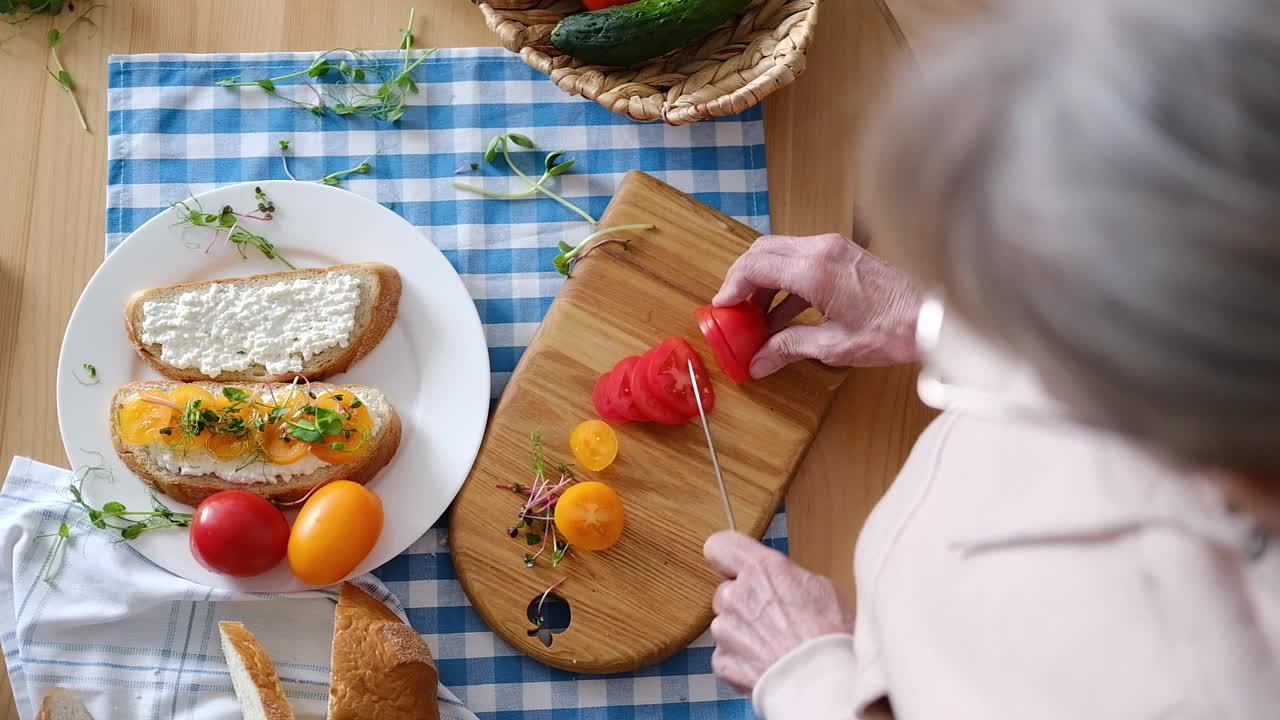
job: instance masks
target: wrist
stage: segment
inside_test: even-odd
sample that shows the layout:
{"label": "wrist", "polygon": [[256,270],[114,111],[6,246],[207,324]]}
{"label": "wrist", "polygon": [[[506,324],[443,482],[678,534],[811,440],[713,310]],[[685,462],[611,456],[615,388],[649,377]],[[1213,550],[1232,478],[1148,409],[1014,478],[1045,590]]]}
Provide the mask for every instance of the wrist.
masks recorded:
{"label": "wrist", "polygon": [[921,358],[916,338],[916,328],[923,299],[922,294],[912,285],[904,280],[901,286],[892,291],[886,301],[878,326],[881,334],[880,343],[880,351],[885,364],[906,364],[918,362]]}

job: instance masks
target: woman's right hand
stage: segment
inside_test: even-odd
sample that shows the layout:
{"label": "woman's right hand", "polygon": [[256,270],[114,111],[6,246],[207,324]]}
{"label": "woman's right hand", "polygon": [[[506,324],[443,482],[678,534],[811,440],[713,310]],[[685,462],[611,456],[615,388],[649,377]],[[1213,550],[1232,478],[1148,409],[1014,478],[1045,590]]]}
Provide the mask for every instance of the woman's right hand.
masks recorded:
{"label": "woman's right hand", "polygon": [[[762,378],[799,359],[814,359],[836,366],[879,366],[917,361],[914,330],[922,297],[906,276],[862,247],[836,233],[809,237],[762,236],[734,263],[713,303],[721,307],[753,300],[767,309],[779,290],[790,294],[768,314],[773,334],[751,362],[751,376]],[[825,316],[823,323],[811,326],[786,324],[811,305]]]}

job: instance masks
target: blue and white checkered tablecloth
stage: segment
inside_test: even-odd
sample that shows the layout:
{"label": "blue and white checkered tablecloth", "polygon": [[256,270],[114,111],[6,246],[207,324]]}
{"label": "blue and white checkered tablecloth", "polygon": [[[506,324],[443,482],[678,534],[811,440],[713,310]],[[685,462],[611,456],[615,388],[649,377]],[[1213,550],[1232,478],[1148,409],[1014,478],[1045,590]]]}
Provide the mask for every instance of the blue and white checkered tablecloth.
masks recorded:
{"label": "blue and white checkered tablecloth", "polygon": [[[559,192],[599,217],[626,170],[642,169],[764,232],[769,226],[762,114],[758,106],[739,116],[680,127],[635,123],[588,101],[566,95],[517,58],[497,49],[442,49],[414,72],[420,88],[399,124],[309,114],[253,89],[227,89],[213,85],[219,78],[275,76],[306,68],[316,54],[188,55],[113,56],[109,63],[107,251],[170,203],[217,186],[240,181],[285,178],[277,141],[290,140],[290,168],[300,180],[350,167],[377,151],[372,174],[354,176],[343,185],[400,213],[442,251],[459,272],[477,304],[489,344],[496,398],[563,281],[550,264],[558,241],[576,242],[590,231],[575,215],[550,200],[491,201],[454,190],[449,181],[460,179],[505,189],[508,174],[493,165],[458,176],[455,171],[478,157],[490,137],[510,130],[528,135],[544,150],[563,149],[578,162],[571,172],[556,179]],[[447,547],[447,528],[436,528],[375,573],[401,600],[410,623],[426,637],[436,655],[443,683],[484,720],[750,718],[749,703],[715,681],[710,672],[711,644],[704,638],[668,661],[635,673],[606,677],[585,676],[554,670],[522,656],[493,635],[471,608],[458,583]],[[767,534],[774,547],[786,548],[785,521],[780,514]],[[302,98],[312,90],[281,82],[279,91]],[[44,671],[28,663],[22,672]],[[39,631],[39,618],[27,624]]]}

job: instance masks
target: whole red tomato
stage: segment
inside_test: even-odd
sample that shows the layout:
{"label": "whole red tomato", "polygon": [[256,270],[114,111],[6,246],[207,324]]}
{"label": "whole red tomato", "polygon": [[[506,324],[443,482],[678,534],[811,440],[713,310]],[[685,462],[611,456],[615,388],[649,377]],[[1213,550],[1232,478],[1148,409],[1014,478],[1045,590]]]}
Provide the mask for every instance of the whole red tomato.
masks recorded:
{"label": "whole red tomato", "polygon": [[618,5],[628,4],[637,0],[583,0],[583,5],[589,10],[594,11]]}
{"label": "whole red tomato", "polygon": [[190,545],[192,553],[199,562],[211,571],[227,575],[243,577],[258,575],[275,567],[285,556],[287,550],[290,528],[282,512],[263,497],[245,491],[229,490],[211,495],[199,504],[190,525]]}
{"label": "whole red tomato", "polygon": [[696,316],[700,327],[718,363],[733,382],[740,384],[750,379],[750,362],[768,339],[768,322],[762,309],[757,305],[748,302],[728,307],[704,306],[696,310]]}

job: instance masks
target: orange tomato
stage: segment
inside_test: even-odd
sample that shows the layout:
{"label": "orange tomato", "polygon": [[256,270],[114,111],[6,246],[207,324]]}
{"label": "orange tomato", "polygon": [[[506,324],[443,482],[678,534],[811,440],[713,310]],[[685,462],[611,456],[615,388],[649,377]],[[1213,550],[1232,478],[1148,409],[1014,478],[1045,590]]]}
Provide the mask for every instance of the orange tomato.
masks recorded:
{"label": "orange tomato", "polygon": [[261,436],[261,447],[268,460],[272,463],[279,465],[286,465],[299,461],[311,451],[311,445],[292,436],[287,433],[288,425],[283,421],[277,424],[265,426]]}
{"label": "orange tomato", "polygon": [[[338,412],[343,418],[343,434],[328,436],[321,442],[312,444],[312,454],[326,462],[334,464],[348,463],[363,456],[372,437],[373,420],[364,404],[356,408],[351,408],[351,403],[356,397],[348,387],[319,396],[312,404],[319,408],[324,408]],[[331,443],[339,443],[344,446],[339,449],[331,448]]]}
{"label": "orange tomato", "polygon": [[570,437],[570,448],[579,465],[590,471],[597,472],[605,469],[614,461],[618,452],[618,442],[616,434],[608,424],[600,420],[588,420],[577,425],[572,431]]}
{"label": "orange tomato", "polygon": [[297,577],[308,584],[320,586],[333,584],[347,577],[373,549],[383,527],[383,510],[380,498],[362,485],[346,480],[337,480],[323,486],[314,492],[301,509],[293,525],[289,538],[287,556],[291,569]]}
{"label": "orange tomato", "polygon": [[[222,460],[230,460],[247,456],[255,450],[259,441],[258,434],[251,429],[244,434],[239,436],[223,433],[211,433],[205,441],[206,448],[211,455]],[[247,428],[251,428],[252,422],[256,415],[255,406],[256,397],[251,394],[246,400],[239,403],[233,402],[224,395],[220,395],[215,398],[213,406],[225,418],[229,415],[240,418]],[[237,409],[228,413],[228,408],[237,404]]]}
{"label": "orange tomato", "polygon": [[159,442],[165,437],[159,431],[172,425],[175,410],[168,405],[169,399],[160,393],[140,393],[122,403],[117,414],[117,433],[124,442],[136,445],[142,445]]}
{"label": "orange tomato", "polygon": [[601,482],[591,481],[576,484],[567,489],[557,502],[554,517],[556,527],[569,543],[584,550],[604,550],[615,544],[621,536],[624,526],[624,514],[621,500],[613,489]]}
{"label": "orange tomato", "polygon": [[184,410],[174,410],[168,434],[161,433],[160,438],[162,442],[172,447],[187,451],[204,446],[211,432],[206,430],[194,436],[188,435],[178,426],[185,410],[192,401],[199,401],[199,407],[205,409],[215,409],[216,402],[212,393],[197,385],[188,383],[177,386],[169,392],[168,398]]}

